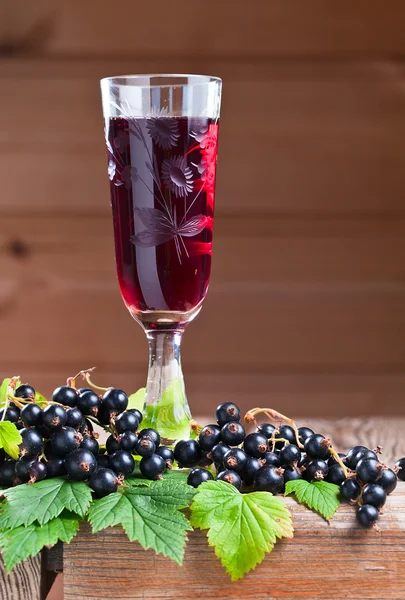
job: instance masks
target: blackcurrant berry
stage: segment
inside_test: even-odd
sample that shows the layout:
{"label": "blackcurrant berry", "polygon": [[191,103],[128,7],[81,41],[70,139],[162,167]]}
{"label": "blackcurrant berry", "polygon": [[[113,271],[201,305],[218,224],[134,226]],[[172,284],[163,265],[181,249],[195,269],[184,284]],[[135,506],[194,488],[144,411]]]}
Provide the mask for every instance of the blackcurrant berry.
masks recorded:
{"label": "blackcurrant berry", "polygon": [[223,465],[225,469],[237,472],[238,474],[242,473],[247,463],[248,459],[248,455],[242,450],[238,448],[232,448],[225,456],[223,460]]}
{"label": "blackcurrant berry", "polygon": [[128,403],[128,398],[127,394],[123,391],[119,389],[115,388],[111,388],[105,392],[102,398],[102,404],[110,413],[119,414],[123,412],[127,409]]}
{"label": "blackcurrant berry", "polygon": [[143,416],[140,410],[136,409],[127,409],[128,411],[133,413],[138,419],[138,421],[139,425],[140,425],[143,419]]}
{"label": "blackcurrant berry", "polygon": [[19,446],[21,456],[32,457],[39,455],[42,452],[43,446],[42,436],[34,429],[25,428],[19,431],[22,438],[22,442]]}
{"label": "blackcurrant berry", "polygon": [[262,463],[263,461],[263,466],[267,465],[268,466],[273,466],[277,467],[281,466],[280,457],[280,455],[275,452],[266,452],[261,458]]}
{"label": "blackcurrant berry", "polygon": [[164,473],[166,466],[165,460],[157,454],[152,454],[151,456],[142,458],[139,464],[140,471],[144,477],[155,480],[158,479],[162,479],[162,474]]}
{"label": "blackcurrant berry", "polygon": [[376,483],[381,475],[381,473],[384,467],[379,461],[373,458],[368,459],[361,459],[358,463],[356,469],[357,478],[363,483]]}
{"label": "blackcurrant berry", "polygon": [[83,415],[88,415],[97,416],[101,403],[99,396],[93,391],[86,391],[79,395],[77,399],[77,406]]}
{"label": "blackcurrant berry", "polygon": [[215,446],[211,450],[210,454],[214,462],[218,464],[222,463],[224,458],[226,454],[230,449],[230,446],[220,443]]}
{"label": "blackcurrant berry", "polygon": [[99,445],[97,440],[91,435],[85,435],[82,440],[80,444],[80,448],[82,448],[86,449],[91,452],[92,452],[96,457],[99,451]]}
{"label": "blackcurrant berry", "polygon": [[138,438],[135,448],[135,453],[143,457],[150,457],[155,453],[156,447],[154,443],[151,439],[147,438]]}
{"label": "blackcurrant berry", "polygon": [[[297,444],[297,443],[296,437],[294,429],[290,426],[288,425],[284,425],[279,428],[279,433],[275,435],[275,440],[279,439],[281,438],[286,440],[292,444]],[[284,446],[284,442],[280,442],[276,443],[276,448],[281,448]]]}
{"label": "blackcurrant berry", "polygon": [[119,434],[127,431],[136,432],[138,428],[139,424],[138,419],[134,413],[126,411],[117,416],[115,420],[115,426],[116,430]]}
{"label": "blackcurrant berry", "polygon": [[53,458],[48,460],[46,464],[47,470],[47,478],[53,478],[62,476],[66,474],[66,472],[63,458]]}
{"label": "blackcurrant berry", "polygon": [[[19,421],[20,415],[20,411],[17,406],[13,403],[10,403],[6,411],[3,407],[0,411],[0,420],[3,420],[8,421],[13,423],[17,423]],[[3,419],[4,411],[7,413],[5,415]]]}
{"label": "blackcurrant berry", "polygon": [[258,426],[258,432],[264,436],[269,440],[272,437],[275,430],[275,426],[269,423],[263,423]]}
{"label": "blackcurrant berry", "polygon": [[246,434],[245,429],[241,423],[237,422],[229,422],[224,425],[221,429],[221,435],[222,441],[226,444],[230,446],[237,446],[243,442]]}
{"label": "blackcurrant berry", "polygon": [[387,495],[391,494],[395,489],[397,485],[397,477],[395,473],[392,469],[386,468],[381,471],[381,476],[379,480],[378,479],[378,484],[384,489]]}
{"label": "blackcurrant berry", "polygon": [[302,479],[302,474],[299,469],[295,467],[290,465],[286,465],[284,468],[284,472],[283,476],[284,480],[284,484],[285,484],[289,481]]}
{"label": "blackcurrant berry", "polygon": [[117,451],[121,449],[121,446],[119,441],[112,435],[111,435],[107,438],[106,443],[106,450],[109,455],[110,455]]}
{"label": "blackcurrant berry", "polygon": [[110,467],[114,472],[118,474],[122,474],[125,476],[132,474],[135,467],[135,461],[130,453],[123,450],[119,450],[112,454],[110,458]]}
{"label": "blackcurrant berry", "polygon": [[340,488],[340,492],[343,499],[347,501],[357,501],[360,496],[361,492],[361,487],[357,481],[353,479],[347,479],[341,483]]}
{"label": "blackcurrant berry", "polygon": [[242,480],[248,485],[252,485],[254,482],[254,478],[255,474],[262,466],[261,460],[249,456],[247,462],[241,474]]}
{"label": "blackcurrant berry", "polygon": [[56,404],[49,404],[43,411],[42,419],[43,425],[51,431],[55,431],[60,429],[66,425],[67,421],[67,415],[66,411],[63,407]]}
{"label": "blackcurrant berry", "polygon": [[70,408],[66,410],[67,420],[66,425],[73,428],[77,430],[79,429],[83,422],[83,416],[81,412],[78,408]]}
{"label": "blackcurrant berry", "polygon": [[27,384],[21,384],[15,389],[14,396],[18,398],[29,399],[34,400],[36,392],[34,388],[31,386]]}
{"label": "blackcurrant berry", "polygon": [[230,470],[224,470],[216,474],[216,480],[219,480],[224,481],[235,487],[236,489],[240,490],[241,486],[242,483],[241,478],[238,473],[235,472]]}
{"label": "blackcurrant berry", "polygon": [[88,479],[96,469],[97,463],[95,456],[87,450],[82,448],[80,448],[70,453],[65,459],[65,469],[70,478],[74,481],[80,481]]}
{"label": "blackcurrant berry", "polygon": [[189,474],[187,480],[187,484],[195,488],[196,488],[202,483],[206,481],[213,480],[213,476],[208,470],[201,468],[194,468]]}
{"label": "blackcurrant berry", "polygon": [[28,483],[33,483],[37,481],[40,481],[46,478],[47,474],[47,467],[45,463],[41,461],[36,460],[31,466],[29,471],[30,473],[30,479]]}
{"label": "blackcurrant berry", "polygon": [[146,428],[142,430],[141,430],[138,437],[141,439],[142,438],[147,438],[152,440],[157,448],[160,444],[160,436],[158,432],[154,429],[150,428]]}
{"label": "blackcurrant berry", "polygon": [[100,454],[96,456],[97,464],[97,468],[109,468],[109,456],[104,454]]}
{"label": "blackcurrant berry", "polygon": [[213,464],[213,461],[211,457],[210,459],[211,454],[210,453],[202,452],[202,456],[198,464],[199,467],[205,468]]}
{"label": "blackcurrant berry", "polygon": [[405,481],[405,458],[401,458],[396,462],[395,466],[397,470],[397,476],[401,481]]}
{"label": "blackcurrant berry", "polygon": [[77,392],[79,395],[89,391],[94,391],[90,388],[79,388],[78,387]]}
{"label": "blackcurrant berry", "polygon": [[239,407],[235,404],[231,402],[226,402],[219,405],[216,410],[216,418],[219,426],[222,428],[226,423],[240,421],[240,411]]}
{"label": "blackcurrant berry", "polygon": [[321,480],[325,478],[328,472],[328,466],[326,462],[321,459],[317,459],[309,462],[306,466],[304,473],[305,476],[308,481],[317,480]]}
{"label": "blackcurrant berry", "polygon": [[307,438],[304,443],[304,451],[310,458],[315,459],[323,459],[329,457],[329,452],[328,448],[330,444],[329,440],[323,436],[319,434],[314,434]]}
{"label": "blackcurrant berry", "polygon": [[200,446],[202,450],[207,452],[211,451],[213,447],[221,441],[221,431],[220,427],[214,424],[209,424],[202,429],[198,437],[198,441]]}
{"label": "blackcurrant berry", "polygon": [[66,427],[54,433],[51,438],[51,446],[54,457],[64,457],[68,454],[74,450],[78,448],[82,440],[81,434],[74,429],[70,427]]}
{"label": "blackcurrant berry", "polygon": [[255,486],[258,491],[266,491],[271,493],[275,495],[281,491],[284,485],[284,469],[271,466],[263,466],[255,473],[254,480]]}
{"label": "blackcurrant berry", "polygon": [[114,412],[109,410],[102,402],[99,409],[97,416],[97,420],[98,420],[100,424],[105,425],[107,426],[111,424],[111,421],[115,413]]}
{"label": "blackcurrant berry", "polygon": [[169,448],[165,446],[159,446],[155,452],[165,460],[166,466],[167,468],[171,468],[174,460],[174,455],[173,451]]}
{"label": "blackcurrant berry", "polygon": [[10,487],[13,485],[15,477],[15,470],[16,460],[12,459],[7,459],[0,467],[0,486],[5,487]]}
{"label": "blackcurrant berry", "polygon": [[90,488],[94,491],[96,496],[100,498],[104,497],[108,495],[117,491],[119,483],[119,481],[115,472],[108,468],[98,468],[91,476],[89,480],[89,484]]}
{"label": "blackcurrant berry", "polygon": [[137,444],[138,439],[135,433],[131,431],[125,431],[124,433],[119,436],[119,444],[121,448],[122,449],[129,452],[134,452]]}
{"label": "blackcurrant berry", "polygon": [[298,436],[301,443],[304,443],[306,439],[312,435],[314,435],[314,431],[308,427],[302,427],[298,428]]}
{"label": "blackcurrant berry", "polygon": [[346,460],[347,465],[351,470],[355,470],[359,461],[364,458],[372,458],[377,459],[377,455],[375,453],[364,446],[355,446],[347,453]]}
{"label": "blackcurrant berry", "polygon": [[377,484],[367,484],[364,488],[362,494],[362,498],[363,504],[375,506],[377,509],[381,509],[384,504],[385,504],[387,495],[383,488]]}
{"label": "blackcurrant berry", "polygon": [[52,397],[52,401],[66,406],[73,407],[77,406],[78,395],[77,391],[73,388],[68,386],[61,386],[54,390]]}
{"label": "blackcurrant berry", "polygon": [[375,524],[378,519],[379,514],[378,510],[374,506],[366,504],[358,508],[356,516],[359,523],[362,527],[367,528],[371,528]]}
{"label": "blackcurrant berry", "polygon": [[15,473],[16,477],[20,482],[25,483],[29,481],[33,482],[39,480],[44,479],[46,475],[46,466],[42,463],[40,463],[37,459],[27,458],[20,458],[15,465]]}
{"label": "blackcurrant berry", "polygon": [[335,462],[332,466],[329,467],[329,469],[328,473],[326,477],[326,481],[333,484],[340,485],[346,478],[345,474],[342,468],[339,464]]}
{"label": "blackcurrant berry", "polygon": [[201,459],[202,454],[201,449],[199,445],[196,441],[192,439],[186,440],[180,440],[176,445],[174,449],[174,456],[180,467],[185,467],[189,468],[194,467],[198,464]]}
{"label": "blackcurrant berry", "polygon": [[289,444],[284,446],[280,451],[280,461],[282,465],[291,465],[294,463],[298,463],[301,458],[301,452],[299,448],[293,444]]}
{"label": "blackcurrant berry", "polygon": [[252,433],[246,436],[244,440],[243,447],[246,453],[250,456],[256,458],[261,458],[268,448],[268,441],[266,437],[260,433]]}
{"label": "blackcurrant berry", "polygon": [[40,425],[42,422],[42,410],[36,403],[31,403],[24,406],[21,411],[21,419],[25,427],[32,427]]}

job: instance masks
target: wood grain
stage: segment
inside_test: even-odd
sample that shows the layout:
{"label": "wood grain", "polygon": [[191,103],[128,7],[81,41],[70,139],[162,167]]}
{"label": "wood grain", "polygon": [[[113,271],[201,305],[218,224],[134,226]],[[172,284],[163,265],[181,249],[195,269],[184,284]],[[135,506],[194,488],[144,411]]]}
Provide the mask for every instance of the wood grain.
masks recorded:
{"label": "wood grain", "polygon": [[15,567],[11,573],[7,574],[3,562],[0,557],[0,596],[1,600],[42,600],[40,595],[41,581],[41,555],[26,560]]}

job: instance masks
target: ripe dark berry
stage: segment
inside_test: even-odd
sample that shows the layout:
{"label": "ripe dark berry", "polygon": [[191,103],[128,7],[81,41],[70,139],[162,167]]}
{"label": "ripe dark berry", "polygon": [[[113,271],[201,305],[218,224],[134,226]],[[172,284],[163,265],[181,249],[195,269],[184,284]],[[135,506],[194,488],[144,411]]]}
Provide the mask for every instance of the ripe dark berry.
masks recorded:
{"label": "ripe dark berry", "polygon": [[106,449],[108,454],[110,455],[117,451],[121,449],[121,446],[119,441],[112,435],[111,435],[107,438],[106,443]]}
{"label": "ripe dark berry", "polygon": [[74,481],[81,481],[89,478],[96,469],[97,463],[95,456],[87,450],[80,447],[79,449],[75,450],[68,455],[65,460],[65,469],[70,478]]}
{"label": "ripe dark berry", "polygon": [[139,426],[139,421],[135,414],[127,411],[120,414],[115,420],[115,427],[118,433],[123,433],[126,431],[136,432]]}
{"label": "ripe dark berry", "polygon": [[47,474],[47,467],[45,463],[40,461],[36,460],[31,466],[29,470],[30,475],[30,479],[28,483],[33,483],[37,481],[40,481],[46,478]]}
{"label": "ripe dark berry", "polygon": [[123,391],[117,388],[113,388],[106,391],[102,398],[102,404],[110,413],[119,414],[123,412],[127,409],[128,403],[128,398],[127,394]]}
{"label": "ripe dark berry", "polygon": [[40,425],[42,422],[42,410],[36,403],[32,403],[24,406],[21,411],[21,419],[25,427],[32,427]]}
{"label": "ripe dark berry", "polygon": [[138,439],[135,433],[131,431],[125,431],[124,433],[119,436],[119,444],[121,448],[122,449],[132,453],[135,449],[137,444]]}
{"label": "ripe dark berry", "polygon": [[105,425],[110,425],[113,417],[115,413],[114,413],[107,408],[103,403],[101,403],[97,416],[97,418],[100,424]]}
{"label": "ripe dark berry", "polygon": [[106,468],[98,468],[91,476],[89,480],[89,484],[90,488],[94,491],[96,496],[100,498],[104,497],[108,495],[117,491],[118,487],[119,481],[115,472],[110,469]]}
{"label": "ripe dark berry", "polygon": [[167,468],[171,468],[174,460],[174,455],[173,451],[169,448],[165,446],[159,446],[155,452],[165,460],[166,466]]}
{"label": "ripe dark berry", "polygon": [[138,438],[135,448],[135,453],[143,457],[150,457],[155,453],[156,447],[154,443],[151,439],[147,438]]}
{"label": "ripe dark berry", "polygon": [[237,472],[238,474],[242,473],[248,461],[248,457],[246,453],[242,450],[238,448],[232,448],[225,456],[223,460],[223,465],[225,469]]}
{"label": "ripe dark berry", "polygon": [[141,439],[142,438],[147,438],[152,440],[157,448],[160,444],[160,436],[158,432],[155,429],[151,428],[146,428],[142,430],[141,430],[138,437]]}
{"label": "ripe dark berry", "polygon": [[43,411],[42,419],[43,425],[51,431],[55,431],[65,426],[67,422],[67,414],[65,409],[61,406],[54,404],[49,404]]}
{"label": "ripe dark berry", "polygon": [[14,396],[18,398],[29,399],[34,400],[35,398],[35,393],[36,395],[35,389],[31,386],[27,384],[21,384],[16,388],[14,392]]}
{"label": "ripe dark berry", "polygon": [[258,458],[249,457],[245,466],[241,474],[242,480],[248,485],[252,485],[254,482],[254,478],[255,474],[262,466],[261,462]]}
{"label": "ripe dark berry", "polygon": [[189,474],[187,480],[187,484],[195,488],[196,488],[202,483],[206,481],[213,480],[213,476],[208,470],[201,468],[194,468]]}
{"label": "ripe dark berry", "polygon": [[213,462],[212,458],[210,458],[211,454],[203,451],[202,454],[202,456],[198,464],[199,467],[206,468],[214,463]]}
{"label": "ripe dark berry", "polygon": [[5,487],[12,487],[15,477],[15,470],[16,460],[12,459],[7,459],[0,467],[0,486]]}
{"label": "ripe dark berry", "polygon": [[174,456],[180,467],[187,467],[189,468],[194,467],[198,464],[201,459],[202,454],[201,449],[197,442],[192,439],[187,440],[180,440],[176,445],[174,449]]}
{"label": "ripe dark berry", "polygon": [[362,527],[367,528],[371,528],[375,524],[378,519],[379,514],[378,510],[374,506],[366,504],[358,508],[356,516],[359,523]]}
{"label": "ripe dark berry", "polygon": [[27,483],[31,477],[29,471],[30,467],[38,460],[35,458],[24,458],[26,457],[18,459],[15,465],[15,475],[19,482],[23,483]]}
{"label": "ripe dark berry", "polygon": [[17,423],[20,417],[20,411],[18,407],[13,403],[10,403],[8,407],[7,408],[4,420],[3,417],[5,409],[3,407],[0,411],[0,420],[3,420],[8,421],[13,423]]}
{"label": "ripe dark berry", "polygon": [[64,458],[53,458],[48,460],[46,464],[47,470],[47,478],[53,478],[62,476],[66,474],[64,463]]}
{"label": "ripe dark berry", "polygon": [[246,434],[245,429],[241,423],[237,422],[229,422],[224,425],[221,429],[221,435],[222,441],[226,444],[230,446],[237,446],[242,443],[244,439]]}
{"label": "ripe dark berry", "polygon": [[219,405],[216,410],[216,418],[219,426],[222,428],[226,423],[240,421],[240,410],[237,405],[231,402],[227,402]]}
{"label": "ripe dark berry", "polygon": [[152,454],[151,456],[142,458],[139,464],[140,471],[146,478],[155,480],[158,479],[162,479],[162,474],[164,473],[166,466],[165,460],[157,454]]}
{"label": "ripe dark berry", "polygon": [[214,424],[211,424],[204,427],[201,431],[198,437],[198,441],[200,446],[202,450],[207,452],[211,451],[213,447],[221,441],[221,431],[220,427]]}
{"label": "ripe dark berry", "polygon": [[74,450],[78,448],[82,440],[81,434],[74,429],[70,427],[66,427],[54,433],[51,438],[51,446],[52,452],[55,457],[64,457],[68,454]]}
{"label": "ripe dark berry", "polygon": [[302,474],[299,469],[295,467],[290,465],[286,465],[284,468],[284,472],[283,476],[284,480],[284,484],[285,484],[289,481],[302,479]]}
{"label": "ripe dark berry", "polygon": [[332,466],[329,467],[329,469],[328,473],[326,477],[326,481],[333,484],[340,485],[344,480],[345,482],[346,477],[342,468],[339,464],[335,462]]}
{"label": "ripe dark berry", "polygon": [[95,392],[91,391],[86,391],[79,395],[77,399],[77,406],[83,415],[88,415],[97,416],[101,403],[99,396]]}
{"label": "ripe dark berry", "polygon": [[280,461],[282,465],[291,465],[294,463],[298,463],[301,458],[301,452],[299,448],[293,444],[289,444],[284,446],[280,451]]}
{"label": "ripe dark berry", "polygon": [[128,412],[132,412],[138,419],[138,421],[139,425],[140,425],[143,419],[143,416],[141,412],[137,409],[128,409],[127,408]]}
{"label": "ripe dark berry", "polygon": [[91,452],[92,452],[96,457],[99,451],[99,445],[96,439],[91,435],[85,435],[82,440],[80,444],[80,448],[82,448],[86,449]]}
{"label": "ripe dark berry", "polygon": [[328,439],[323,436],[319,434],[314,434],[306,439],[304,443],[304,450],[306,454],[313,459],[323,459],[328,457],[329,455],[328,447],[330,443]]}
{"label": "ripe dark berry", "polygon": [[377,484],[367,484],[364,488],[362,494],[362,498],[363,504],[371,505],[376,507],[377,509],[381,509],[386,502],[387,494],[381,486]]}
{"label": "ripe dark berry", "polygon": [[245,452],[250,456],[256,458],[260,458],[267,451],[268,447],[268,441],[266,437],[260,433],[252,433],[246,436],[243,445]]}
{"label": "ripe dark berry", "polygon": [[135,461],[130,453],[123,450],[119,450],[112,454],[110,458],[110,467],[114,472],[118,474],[122,474],[125,476],[132,474],[135,467]]}
{"label": "ripe dark berry", "polygon": [[353,479],[345,479],[340,486],[340,492],[343,499],[347,501],[353,501],[353,502],[357,501],[360,496],[361,492],[361,487],[357,481]]}
{"label": "ripe dark berry", "polygon": [[381,471],[381,475],[378,481],[378,483],[385,491],[387,495],[391,494],[395,489],[397,485],[397,477],[395,473],[392,469],[386,468]]}
{"label": "ripe dark berry", "polygon": [[81,412],[78,408],[70,408],[66,410],[67,420],[66,425],[73,428],[77,430],[79,429],[83,422],[83,416]]}
{"label": "ripe dark berry", "polygon": [[397,476],[401,481],[405,481],[405,458],[401,458],[396,462],[395,466],[397,470]]}
{"label": "ripe dark berry", "polygon": [[277,467],[281,466],[280,457],[280,455],[275,452],[266,452],[261,458],[262,461],[264,461],[263,466],[267,465],[268,466],[273,466]]}
{"label": "ripe dark berry", "polygon": [[258,432],[260,433],[268,439],[272,438],[273,434],[275,430],[275,426],[269,423],[263,423],[258,426]]}
{"label": "ripe dark berry", "polygon": [[96,456],[97,464],[97,468],[109,468],[109,456],[104,454],[100,454]]}
{"label": "ripe dark berry", "polygon": [[226,454],[230,449],[230,446],[220,443],[218,444],[212,448],[211,453],[210,453],[213,460],[216,464],[218,464],[222,463],[224,458]]}
{"label": "ripe dark berry", "polygon": [[[275,435],[275,440],[279,439],[281,438],[286,440],[292,444],[297,444],[296,436],[295,433],[294,429],[290,426],[286,425],[284,425],[279,428],[279,433]],[[276,443],[276,448],[281,448],[284,446],[284,442],[280,442]]]}
{"label": "ripe dark berry", "polygon": [[224,481],[235,487],[236,489],[240,490],[242,482],[240,477],[239,474],[233,471],[229,470],[224,470],[222,471],[216,475],[216,480],[219,480]]}
{"label": "ripe dark berry", "polygon": [[377,455],[375,453],[364,446],[355,446],[347,453],[346,460],[346,464],[351,470],[355,470],[360,460],[364,458],[372,458],[377,459]]}
{"label": "ripe dark berry", "polygon": [[283,476],[284,472],[284,469],[271,466],[264,466],[255,473],[254,480],[255,486],[258,491],[266,491],[271,493],[275,495],[281,491],[284,485],[284,480]]}
{"label": "ripe dark berry", "polygon": [[378,480],[384,467],[379,461],[373,458],[368,459],[363,459],[358,462],[356,469],[357,478],[363,483],[376,483]]}
{"label": "ripe dark berry", "polygon": [[298,429],[298,433],[299,439],[301,443],[304,443],[306,439],[312,435],[314,435],[314,431],[308,427],[301,427],[299,428]]}
{"label": "ripe dark berry", "polygon": [[73,388],[68,386],[61,386],[54,390],[52,397],[52,401],[66,406],[73,407],[77,406],[78,395],[77,391]]}
{"label": "ripe dark berry", "polygon": [[304,473],[305,476],[308,481],[316,480],[320,480],[324,479],[328,472],[328,466],[326,462],[320,459],[316,459],[309,462],[306,466]]}
{"label": "ripe dark berry", "polygon": [[19,431],[22,438],[22,442],[19,446],[21,456],[34,457],[38,455],[42,452],[43,446],[42,436],[34,429],[29,429],[25,428]]}

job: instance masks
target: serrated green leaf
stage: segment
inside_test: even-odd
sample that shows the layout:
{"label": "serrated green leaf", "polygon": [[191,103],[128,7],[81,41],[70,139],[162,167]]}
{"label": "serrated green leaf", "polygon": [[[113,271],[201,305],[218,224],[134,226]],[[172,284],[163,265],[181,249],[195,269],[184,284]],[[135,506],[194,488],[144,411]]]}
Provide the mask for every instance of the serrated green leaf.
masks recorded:
{"label": "serrated green leaf", "polygon": [[285,496],[294,493],[298,501],[322,515],[326,520],[330,520],[334,515],[340,504],[340,491],[339,486],[334,484],[323,481],[315,481],[309,482],[302,480],[288,481],[286,485]]}
{"label": "serrated green leaf", "polygon": [[[163,475],[163,480],[176,481],[186,483],[190,469],[173,469],[171,470],[167,470]],[[132,476],[125,479],[125,484],[132,486],[145,486],[149,487],[154,481],[144,478],[140,472],[136,468]]]}
{"label": "serrated green leaf", "polygon": [[92,526],[93,533],[114,525],[122,525],[130,541],[138,541],[144,549],[152,548],[157,552],[170,558],[179,564],[182,564],[186,539],[186,532],[191,529],[187,518],[178,510],[188,506],[195,492],[193,488],[183,483],[172,481],[153,482],[149,487],[129,487],[122,493],[111,494],[99,500],[94,500],[89,511],[89,520]]}
{"label": "serrated green leaf", "polygon": [[76,534],[79,528],[79,521],[72,516],[61,516],[53,519],[44,525],[32,524],[27,527],[22,526],[0,533],[0,545],[7,572],[9,572],[20,562],[31,556],[35,556],[41,551],[44,546],[53,546],[59,540],[68,544]]}
{"label": "serrated green leaf", "polygon": [[128,399],[128,405],[127,410],[132,409],[138,409],[141,413],[143,412],[144,404],[145,400],[146,388],[140,388],[138,391],[130,395]]}
{"label": "serrated green leaf", "polygon": [[7,499],[6,507],[0,515],[0,530],[13,529],[21,525],[27,526],[37,521],[41,525],[60,515],[63,510],[67,509],[83,518],[87,513],[92,497],[90,488],[84,482],[71,482],[62,478],[56,478],[38,482],[33,485],[26,484],[5,490],[4,495]]}
{"label": "serrated green leaf", "polygon": [[291,516],[283,501],[267,492],[255,492],[247,494],[241,494],[231,485],[222,481],[211,481],[201,484],[198,488],[191,507],[191,517],[190,521],[193,527],[203,529],[208,529],[208,543],[215,548],[215,552],[234,582],[262,562],[266,553],[271,551],[278,538],[284,537],[293,538],[293,530]]}
{"label": "serrated green leaf", "polygon": [[18,458],[20,450],[18,445],[22,442],[21,436],[15,424],[8,421],[0,421],[0,448],[3,448],[8,455],[16,460]]}

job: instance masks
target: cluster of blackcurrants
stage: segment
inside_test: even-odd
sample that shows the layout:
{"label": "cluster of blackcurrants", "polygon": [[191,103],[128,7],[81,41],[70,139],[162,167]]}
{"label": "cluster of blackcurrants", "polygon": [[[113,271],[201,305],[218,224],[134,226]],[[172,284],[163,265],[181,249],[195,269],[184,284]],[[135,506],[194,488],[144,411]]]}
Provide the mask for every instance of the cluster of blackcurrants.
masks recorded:
{"label": "cluster of blackcurrants", "polygon": [[355,446],[346,454],[337,455],[345,468],[336,459],[336,455],[332,454],[330,440],[306,427],[297,428],[298,440],[294,428],[288,425],[277,427],[269,423],[259,425],[256,432],[247,435],[240,421],[240,410],[235,404],[230,402],[219,405],[216,411],[217,424],[211,424],[204,427],[199,434],[198,439],[179,442],[175,447],[174,456],[181,466],[195,467],[188,476],[188,483],[196,488],[203,482],[213,479],[213,474],[205,467],[215,462],[216,479],[228,482],[239,490],[244,487],[277,494],[284,492],[285,484],[290,480],[326,481],[340,486],[342,500],[358,504],[357,515],[359,523],[365,527],[370,527],[376,522],[387,497],[397,486],[396,470],[405,480],[405,459],[400,459],[394,471],[379,462],[377,451],[373,451],[363,446]]}
{"label": "cluster of blackcurrants", "polygon": [[[0,457],[0,486],[7,487],[66,475],[73,481],[86,481],[99,498],[116,491],[126,477],[133,473],[135,466],[134,453],[144,457],[140,462],[140,468],[145,478],[156,479],[165,470],[173,456],[173,451],[160,445],[160,435],[153,429],[144,429],[138,433],[143,414],[137,409],[127,409],[128,398],[124,391],[114,388],[108,389],[101,398],[90,388],[75,389],[69,386],[61,386],[54,391],[51,402],[44,409],[34,402],[35,392],[34,387],[24,384],[16,388],[14,393],[15,401],[0,412],[0,418],[15,423],[21,433],[20,455],[17,461],[4,454]],[[99,447],[98,436],[93,427],[93,422],[108,426],[114,433],[108,438],[106,449]]]}

